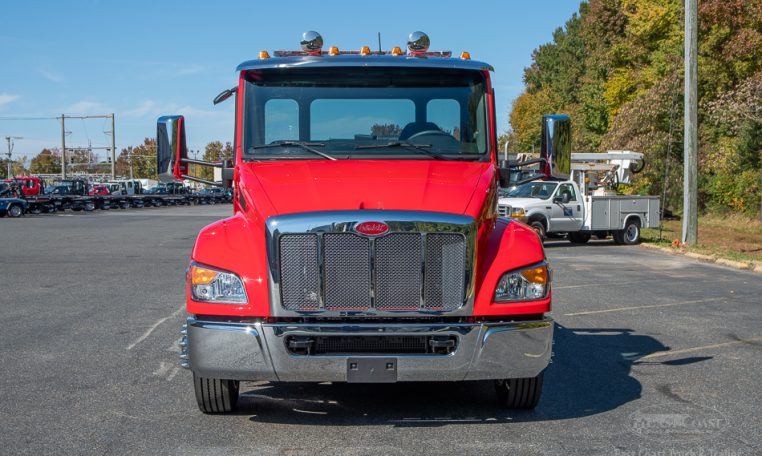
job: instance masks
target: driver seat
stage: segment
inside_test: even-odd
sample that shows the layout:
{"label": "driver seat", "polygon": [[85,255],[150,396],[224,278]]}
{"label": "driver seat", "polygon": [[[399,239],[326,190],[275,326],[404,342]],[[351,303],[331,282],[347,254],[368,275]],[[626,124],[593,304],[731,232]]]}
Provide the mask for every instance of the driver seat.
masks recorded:
{"label": "driver seat", "polygon": [[431,122],[411,122],[404,127],[400,133],[399,138],[400,141],[407,140],[411,136],[417,133],[425,131],[434,130],[441,131],[441,129],[435,124]]}

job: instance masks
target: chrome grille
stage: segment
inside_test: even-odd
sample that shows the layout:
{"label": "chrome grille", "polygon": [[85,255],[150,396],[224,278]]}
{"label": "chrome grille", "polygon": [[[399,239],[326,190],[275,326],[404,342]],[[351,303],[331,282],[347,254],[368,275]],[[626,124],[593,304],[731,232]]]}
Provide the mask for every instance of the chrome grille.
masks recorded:
{"label": "chrome grille", "polygon": [[[319,312],[329,316],[341,315],[345,312],[358,312],[357,316],[388,315],[398,311],[415,312],[450,312],[454,315],[469,311],[473,297],[472,292],[475,222],[469,217],[449,214],[367,210],[363,211],[338,211],[309,214],[289,214],[268,218],[268,260],[270,268],[272,313],[276,316],[294,316],[302,312]],[[353,227],[365,220],[384,220],[390,231],[382,236],[367,236],[354,231]]]}
{"label": "chrome grille", "polygon": [[506,205],[500,205],[499,203],[498,208],[498,215],[501,217],[509,217],[510,215],[510,206]]}
{"label": "chrome grille", "polygon": [[425,307],[431,309],[451,310],[460,307],[463,301],[465,280],[465,261],[466,257],[465,238],[458,234],[428,234],[426,238],[425,278],[424,293]]}
{"label": "chrome grille", "polygon": [[314,234],[291,234],[281,236],[280,241],[282,294],[281,298],[283,307],[290,310],[305,309],[319,309],[320,286],[318,256],[318,237]]}
{"label": "chrome grille", "polygon": [[375,265],[376,280],[375,307],[382,309],[414,309],[421,307],[421,276],[422,246],[421,235],[417,233],[394,233],[376,240]]}
{"label": "chrome grille", "polygon": [[369,239],[350,233],[336,233],[323,235],[324,299],[326,309],[366,309],[371,306],[370,285],[370,256]]}

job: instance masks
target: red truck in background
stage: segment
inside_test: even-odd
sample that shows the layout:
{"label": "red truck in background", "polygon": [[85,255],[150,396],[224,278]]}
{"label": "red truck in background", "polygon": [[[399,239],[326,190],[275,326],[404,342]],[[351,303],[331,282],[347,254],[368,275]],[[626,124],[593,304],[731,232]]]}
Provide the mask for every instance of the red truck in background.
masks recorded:
{"label": "red truck in background", "polygon": [[[508,185],[516,170],[498,167],[494,93],[488,64],[471,60],[465,52],[455,59],[445,52],[428,52],[429,38],[420,31],[410,35],[406,53],[397,47],[389,51],[323,49],[322,37],[313,31],[304,34],[299,51],[260,52],[259,58],[238,65],[239,85],[218,95],[214,104],[236,95],[234,159],[219,165],[188,159],[185,141],[185,119],[178,115],[160,117],[157,128],[157,166],[160,180],[195,179],[187,174],[188,163],[222,167],[223,185],[233,187],[234,215],[203,228],[192,249],[186,284],[187,322],[181,331],[181,366],[191,369],[198,406],[206,414],[235,410],[241,381],[320,382],[494,381],[499,402],[508,408],[534,408],[538,402],[552,348],[551,275],[540,238],[525,224],[497,217],[498,182]],[[541,168],[546,177],[569,173],[570,141],[568,119],[547,118],[543,126]]]}

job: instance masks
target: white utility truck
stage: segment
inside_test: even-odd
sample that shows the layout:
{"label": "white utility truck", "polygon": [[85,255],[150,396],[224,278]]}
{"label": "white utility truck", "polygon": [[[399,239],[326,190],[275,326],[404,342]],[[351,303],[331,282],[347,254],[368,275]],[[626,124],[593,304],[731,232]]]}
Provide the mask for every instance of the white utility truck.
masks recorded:
{"label": "white utility truck", "polygon": [[617,244],[636,244],[640,242],[641,228],[658,228],[660,223],[659,198],[655,196],[621,195],[616,192],[618,185],[630,183],[633,175],[644,168],[642,153],[623,151],[611,151],[606,153],[573,153],[571,159],[571,175],[569,180],[550,179],[534,180],[506,189],[502,189],[498,204],[498,212],[501,217],[514,218],[529,225],[544,239],[548,234],[565,235],[572,243],[585,243],[594,235],[601,239],[611,235]]}

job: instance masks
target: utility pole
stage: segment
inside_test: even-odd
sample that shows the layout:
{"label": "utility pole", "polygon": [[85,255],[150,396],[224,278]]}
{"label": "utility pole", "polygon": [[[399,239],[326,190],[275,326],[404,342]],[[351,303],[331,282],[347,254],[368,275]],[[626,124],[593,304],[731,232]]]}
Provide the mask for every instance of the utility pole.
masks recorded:
{"label": "utility pole", "polygon": [[63,113],[61,116],[61,168],[62,166],[61,174],[62,180],[66,180],[66,157],[65,134],[65,116]]}
{"label": "utility pole", "polygon": [[13,174],[11,156],[12,158],[12,151],[14,146],[13,139],[23,139],[22,137],[12,136],[6,136],[5,138],[7,142],[7,146],[8,150],[7,155],[7,179],[13,178]]}
{"label": "utility pole", "polygon": [[698,93],[698,64],[697,60],[698,46],[698,0],[685,0],[685,30],[684,34],[685,56],[684,70],[685,75],[684,137],[684,173],[682,242],[688,245],[696,245],[698,236],[697,192],[698,156],[698,119],[697,115]]}
{"label": "utility pole", "polygon": [[111,132],[112,139],[111,144],[111,176],[112,180],[116,180],[115,171],[115,122],[114,113],[112,113],[111,116],[112,129]]}

